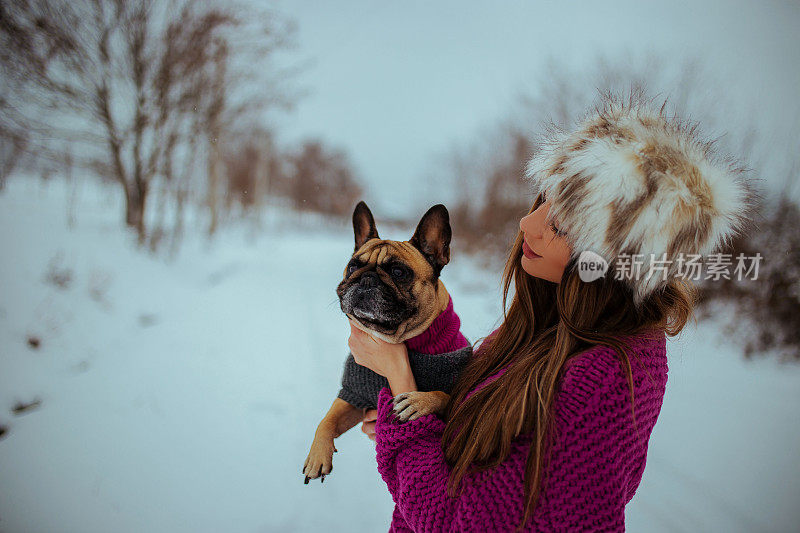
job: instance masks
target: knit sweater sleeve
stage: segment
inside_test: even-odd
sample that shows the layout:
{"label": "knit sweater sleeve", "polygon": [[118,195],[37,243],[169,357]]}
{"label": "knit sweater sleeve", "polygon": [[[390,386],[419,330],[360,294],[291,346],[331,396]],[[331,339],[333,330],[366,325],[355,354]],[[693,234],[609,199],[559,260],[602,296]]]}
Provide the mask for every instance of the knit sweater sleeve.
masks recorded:
{"label": "knit sweater sleeve", "polygon": [[385,387],[379,391],[376,426],[376,454],[379,472],[386,483],[399,512],[407,525],[414,531],[444,531],[455,513],[457,500],[447,497],[446,486],[449,470],[439,447],[445,424],[437,415],[430,414],[402,423],[392,419],[392,396],[389,388]]}
{"label": "knit sweater sleeve", "polygon": [[[629,407],[626,382],[619,383],[619,377],[608,357],[593,357],[574,365],[565,376],[555,409],[556,434],[541,496],[532,518],[534,529],[561,531],[587,530],[600,531],[624,531],[624,508],[627,501],[631,453],[623,436],[628,435]],[[443,457],[440,444],[445,423],[433,413],[402,424],[392,418],[392,397],[389,388],[383,388],[379,394],[376,436],[378,469],[406,523],[415,531],[511,531],[520,523],[524,509],[524,473],[532,435],[522,435],[513,441],[509,455],[499,466],[464,479],[464,489],[456,499],[447,496],[447,482],[450,470]]]}

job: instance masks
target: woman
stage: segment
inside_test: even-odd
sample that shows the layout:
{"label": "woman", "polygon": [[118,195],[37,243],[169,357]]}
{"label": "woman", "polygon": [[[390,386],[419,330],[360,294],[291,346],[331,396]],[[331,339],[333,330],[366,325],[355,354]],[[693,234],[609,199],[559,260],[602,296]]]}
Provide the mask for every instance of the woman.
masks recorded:
{"label": "woman", "polygon": [[[376,440],[377,466],[396,503],[390,531],[624,530],[624,508],[636,491],[645,467],[648,440],[660,410],[667,380],[666,336],[677,336],[692,315],[696,289],[680,274],[687,254],[710,254],[743,228],[753,206],[753,193],[742,171],[714,156],[710,144],[699,140],[696,128],[649,106],[640,96],[623,102],[607,94],[600,105],[571,133],[557,132],[541,146],[525,172],[537,195],[531,211],[523,218],[504,271],[504,321],[477,349],[454,389],[443,420],[432,414],[404,422],[395,417],[396,408],[404,409],[404,393],[415,390],[404,345],[386,344],[351,326],[350,348],[357,362],[388,378],[398,390],[381,389],[377,411],[368,412],[361,429]],[[581,252],[593,252],[608,262],[608,272],[594,281],[583,281],[581,270],[587,256]],[[510,307],[505,307],[512,280],[514,292]]]}

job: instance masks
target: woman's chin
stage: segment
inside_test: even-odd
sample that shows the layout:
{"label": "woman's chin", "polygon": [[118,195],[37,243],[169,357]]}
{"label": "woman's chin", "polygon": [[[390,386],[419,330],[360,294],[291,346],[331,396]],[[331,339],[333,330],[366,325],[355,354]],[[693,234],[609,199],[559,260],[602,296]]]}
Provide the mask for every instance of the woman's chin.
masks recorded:
{"label": "woman's chin", "polygon": [[536,268],[537,264],[533,261],[523,255],[521,260],[521,264],[522,268],[525,272],[531,276],[539,278],[548,281],[555,282],[551,277],[541,272],[541,269]]}
{"label": "woman's chin", "polygon": [[521,265],[523,270],[527,273],[532,276],[539,277],[534,262],[530,259],[523,255],[521,258]]}

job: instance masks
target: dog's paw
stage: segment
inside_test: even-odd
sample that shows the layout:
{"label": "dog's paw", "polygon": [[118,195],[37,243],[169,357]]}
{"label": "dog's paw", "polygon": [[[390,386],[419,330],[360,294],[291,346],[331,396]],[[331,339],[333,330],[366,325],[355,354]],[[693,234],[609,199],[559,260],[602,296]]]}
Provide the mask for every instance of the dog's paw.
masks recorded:
{"label": "dog's paw", "polygon": [[398,418],[403,421],[410,421],[425,415],[443,411],[449,399],[449,395],[441,391],[422,392],[416,391],[412,391],[399,394],[393,398],[393,409]]}
{"label": "dog's paw", "polygon": [[301,472],[305,477],[304,484],[308,484],[311,479],[321,478],[321,483],[323,483],[326,475],[329,475],[333,469],[332,460],[333,453],[338,451],[332,443],[322,443],[315,441],[306,459]]}

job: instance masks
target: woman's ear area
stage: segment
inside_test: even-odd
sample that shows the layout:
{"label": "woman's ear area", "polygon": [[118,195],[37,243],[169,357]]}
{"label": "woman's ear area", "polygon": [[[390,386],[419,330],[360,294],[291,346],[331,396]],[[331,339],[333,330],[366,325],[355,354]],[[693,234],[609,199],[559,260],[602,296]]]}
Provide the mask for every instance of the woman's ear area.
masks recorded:
{"label": "woman's ear area", "polygon": [[562,237],[560,238],[564,240],[564,248],[562,258],[563,268],[566,269],[570,262],[573,256],[573,248],[571,244],[565,239]]}

